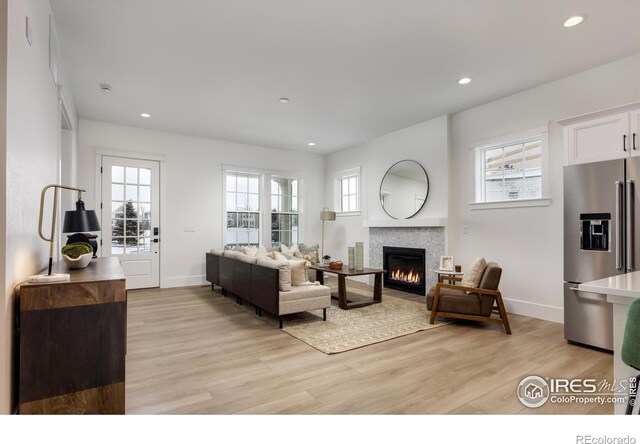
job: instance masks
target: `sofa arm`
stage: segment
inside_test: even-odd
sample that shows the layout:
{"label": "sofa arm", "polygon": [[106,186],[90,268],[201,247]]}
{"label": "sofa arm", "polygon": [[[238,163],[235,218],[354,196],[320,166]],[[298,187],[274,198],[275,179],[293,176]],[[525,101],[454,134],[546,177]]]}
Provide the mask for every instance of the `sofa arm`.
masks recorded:
{"label": "sofa arm", "polygon": [[279,270],[258,265],[252,263],[251,268],[252,303],[258,307],[274,315],[279,315]]}

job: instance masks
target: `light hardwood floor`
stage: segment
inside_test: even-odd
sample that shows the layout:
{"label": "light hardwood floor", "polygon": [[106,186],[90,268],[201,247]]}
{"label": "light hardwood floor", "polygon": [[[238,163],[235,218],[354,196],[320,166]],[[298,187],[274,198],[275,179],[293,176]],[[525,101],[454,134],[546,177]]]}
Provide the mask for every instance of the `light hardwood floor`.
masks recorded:
{"label": "light hardwood floor", "polygon": [[[459,322],[335,355],[326,355],[274,327],[209,287],[188,287],[176,289],[129,291],[128,296],[128,347],[126,377],[126,412],[143,414],[162,413],[188,414],[279,413],[304,414],[427,414],[468,414],[613,413],[612,405],[548,404],[538,409],[527,409],[515,397],[516,386],[524,376],[533,375],[556,378],[580,377],[612,380],[612,358],[610,354],[569,344],[564,341],[562,325],[521,316],[510,315],[513,336],[504,335],[501,326]],[[402,296],[417,303],[424,303],[424,297]],[[401,293],[384,290],[384,297]]]}

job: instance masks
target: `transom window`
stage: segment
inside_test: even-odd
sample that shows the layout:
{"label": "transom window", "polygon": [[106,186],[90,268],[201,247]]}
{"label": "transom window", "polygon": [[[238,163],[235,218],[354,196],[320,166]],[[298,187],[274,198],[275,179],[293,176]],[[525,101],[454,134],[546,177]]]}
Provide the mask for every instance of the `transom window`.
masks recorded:
{"label": "transom window", "polygon": [[543,141],[542,136],[538,136],[511,142],[477,149],[477,166],[479,174],[479,180],[477,184],[476,197],[476,202],[495,202],[542,198],[542,167]]}
{"label": "transom window", "polygon": [[226,241],[227,245],[259,245],[260,239],[260,176],[256,174],[233,172],[226,172],[226,210],[227,218]]}

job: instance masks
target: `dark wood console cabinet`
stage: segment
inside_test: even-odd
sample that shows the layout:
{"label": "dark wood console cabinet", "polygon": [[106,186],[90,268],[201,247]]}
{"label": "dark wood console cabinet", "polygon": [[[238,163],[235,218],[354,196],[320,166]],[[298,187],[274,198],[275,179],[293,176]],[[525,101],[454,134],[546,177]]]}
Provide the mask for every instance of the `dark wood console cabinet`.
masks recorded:
{"label": "dark wood console cabinet", "polygon": [[46,284],[25,284],[20,287],[18,299],[19,321],[19,380],[18,401],[20,414],[124,414],[125,410],[126,299],[125,280],[118,258],[93,259],[87,269],[69,270],[64,263],[57,264],[53,271],[71,274],[71,281]]}

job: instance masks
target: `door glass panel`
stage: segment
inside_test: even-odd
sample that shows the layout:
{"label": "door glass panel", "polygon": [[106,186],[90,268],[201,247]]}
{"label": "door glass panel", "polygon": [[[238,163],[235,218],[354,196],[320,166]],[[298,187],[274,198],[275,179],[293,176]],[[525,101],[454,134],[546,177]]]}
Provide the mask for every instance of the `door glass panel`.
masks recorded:
{"label": "door glass panel", "polygon": [[113,166],[112,169],[112,182],[115,183],[123,183],[124,181],[124,167],[122,166]]}
{"label": "door glass panel", "polygon": [[112,202],[112,218],[124,218],[124,202]]}
{"label": "door glass panel", "polygon": [[138,182],[138,168],[126,167],[126,182],[129,184],[137,184]]}
{"label": "door glass panel", "polygon": [[151,253],[151,237],[152,233],[151,220],[152,209],[151,204],[151,170],[146,168],[114,166],[112,170],[112,196],[111,209],[112,241],[111,252],[113,255]]}
{"label": "door glass panel", "polygon": [[139,183],[142,185],[150,185],[151,183],[151,170],[146,168],[140,168],[139,171]]}
{"label": "door glass panel", "polygon": [[142,202],[149,202],[151,199],[151,188],[148,186],[140,186],[139,189],[139,200]]}
{"label": "door glass panel", "polygon": [[138,199],[138,187],[135,185],[126,185],[126,200],[131,201],[137,201]]}
{"label": "door glass panel", "polygon": [[120,200],[120,201],[124,200],[124,187],[123,185],[113,184],[112,187],[112,199],[115,200]]}

